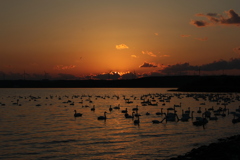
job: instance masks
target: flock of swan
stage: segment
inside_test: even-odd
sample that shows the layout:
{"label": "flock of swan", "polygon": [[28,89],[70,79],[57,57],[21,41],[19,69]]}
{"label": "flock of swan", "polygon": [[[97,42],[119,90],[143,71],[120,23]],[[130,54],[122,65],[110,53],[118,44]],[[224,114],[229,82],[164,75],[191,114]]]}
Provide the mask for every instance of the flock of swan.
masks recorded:
{"label": "flock of swan", "polygon": [[[160,112],[153,113],[156,115],[163,118],[160,120],[152,120],[152,123],[155,124],[166,122],[176,122],[180,121],[182,122],[186,122],[190,119],[192,120],[192,124],[196,126],[202,126],[206,125],[209,121],[214,120],[218,120],[218,117],[224,117],[230,114],[234,115],[233,116],[232,123],[240,122],[240,106],[234,110],[230,112],[230,109],[226,106],[235,100],[240,101],[240,96],[232,97],[232,98],[221,96],[218,94],[212,94],[208,95],[202,94],[187,94],[186,97],[193,97],[197,102],[201,98],[208,100],[212,102],[217,102],[215,103],[221,107],[216,108],[212,107],[207,107],[205,102],[199,104],[206,107],[199,107],[197,111],[191,111],[190,107],[186,110],[182,109],[182,104],[176,104],[171,107],[167,108],[163,108],[166,104],[166,103],[170,101],[173,95],[169,95],[159,94],[148,94],[140,97],[141,102],[140,102],[142,106],[160,106]],[[125,118],[131,118],[134,124],[140,124],[140,117],[143,116],[137,112],[140,110],[139,104],[135,106],[137,107],[131,108],[130,114],[129,111],[130,109],[126,107],[125,109],[120,112],[124,114]],[[133,101],[139,98],[132,96],[132,99],[122,96],[126,104],[133,103],[135,102]],[[119,110],[124,107],[119,104],[113,108],[110,104],[109,109],[109,113],[111,113],[113,109]],[[105,111],[103,116],[100,116],[96,119],[101,120],[107,120],[107,111]],[[81,117],[83,113],[77,113],[75,109],[74,117]],[[181,99],[181,94],[176,94],[174,95]],[[95,106],[94,104],[90,111],[95,111]],[[151,115],[151,113],[147,112],[143,115],[147,116]],[[119,96],[114,95],[113,97],[119,99]],[[199,115],[194,117],[194,113],[195,114]],[[91,103],[90,99],[86,99]],[[84,107],[90,107],[88,106],[81,106]],[[99,98],[104,98],[102,97],[96,97]],[[167,110],[164,112],[163,110]],[[82,103],[83,101],[79,102]]]}
{"label": "flock of swan", "polygon": [[[134,124],[140,124],[140,119],[141,115],[148,116],[152,114],[158,115],[157,116],[162,119],[156,120],[151,121],[155,124],[172,121],[176,122],[180,121],[185,122],[191,119],[193,125],[199,126],[203,126],[207,124],[211,120],[218,120],[219,115],[220,116],[224,117],[230,114],[234,115],[233,116],[232,123],[236,123],[240,122],[240,106],[232,111],[227,107],[229,103],[236,101],[240,101],[240,96],[236,95],[215,94],[177,94],[179,93],[171,94],[162,94],[157,93],[153,94],[148,94],[137,97],[132,95],[128,99],[126,95],[120,96],[116,95],[110,96],[107,95],[103,96],[81,95],[66,96],[53,96],[45,97],[45,99],[50,99],[57,98],[58,100],[69,99],[66,101],[61,102],[66,105],[74,105],[77,103],[82,104],[82,109],[85,108],[90,107],[90,103],[92,106],[91,111],[96,111],[94,100],[101,99],[113,99],[117,101],[122,100],[126,105],[125,107],[119,104],[116,106],[109,105],[108,112],[104,111],[102,116],[97,117],[98,120],[107,120],[107,113],[110,113],[114,110],[121,110],[121,113],[127,118],[132,119]],[[203,99],[205,101],[215,102],[219,107],[207,106],[205,102],[199,104],[202,106],[196,111],[191,110],[191,107],[188,107],[187,110],[183,110],[182,103],[178,104],[175,104],[171,107],[166,108],[166,104],[171,101],[174,96],[180,99],[183,98],[183,95],[186,97],[196,99],[194,100],[199,101],[199,99]],[[141,110],[141,106],[145,106],[150,107],[152,106],[159,107],[160,112],[152,113],[146,111],[143,115],[139,114],[139,110]],[[16,105],[21,106],[20,99],[29,99],[29,101],[36,101],[42,98],[32,96],[24,97],[18,96],[20,97],[15,97],[15,101],[12,101],[12,105]],[[80,117],[84,116],[83,113],[78,113],[76,109],[74,111],[74,117]],[[131,108],[126,104],[134,104],[136,99],[137,101],[135,107]],[[5,104],[0,102],[0,106],[5,106]],[[86,101],[89,105],[83,105]],[[41,104],[36,104],[36,106],[41,106]],[[74,102],[77,98],[78,102]],[[126,108],[122,110],[121,108]],[[193,116],[197,114],[197,116]]]}

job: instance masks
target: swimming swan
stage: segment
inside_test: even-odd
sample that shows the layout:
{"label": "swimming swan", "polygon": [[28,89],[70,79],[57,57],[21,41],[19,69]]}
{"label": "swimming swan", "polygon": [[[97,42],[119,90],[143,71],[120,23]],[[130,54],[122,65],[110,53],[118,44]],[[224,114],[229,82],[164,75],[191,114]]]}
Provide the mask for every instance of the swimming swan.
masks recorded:
{"label": "swimming swan", "polygon": [[81,117],[83,115],[81,113],[77,113],[76,109],[75,111],[74,109],[75,114],[74,112],[74,117]]}
{"label": "swimming swan", "polygon": [[98,120],[106,120],[107,118],[106,119],[106,114],[107,112],[105,110],[104,115],[105,116],[100,116],[99,115]]}

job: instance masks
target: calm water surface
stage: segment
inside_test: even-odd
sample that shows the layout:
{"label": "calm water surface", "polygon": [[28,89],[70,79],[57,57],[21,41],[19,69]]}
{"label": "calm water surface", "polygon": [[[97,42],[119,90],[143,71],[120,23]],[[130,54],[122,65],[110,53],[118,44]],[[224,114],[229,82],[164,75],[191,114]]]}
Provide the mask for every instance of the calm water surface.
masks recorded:
{"label": "calm water surface", "polygon": [[[191,123],[196,119],[191,119],[187,122],[165,122],[158,124],[153,124],[151,120],[161,120],[165,117],[154,114],[163,108],[163,112],[167,112],[167,108],[172,107],[181,103],[181,107],[176,107],[177,113],[180,119],[183,111],[189,110],[194,111],[193,117],[202,115],[196,111],[201,107],[202,111],[213,106],[215,110],[225,105],[230,112],[236,110],[239,105],[239,94],[219,93],[193,93],[169,92],[167,88],[136,88],[86,89],[79,89],[0,89],[0,140],[1,146],[0,159],[167,159],[187,152],[196,147],[214,142],[219,138],[222,138],[240,133],[240,124],[232,124],[233,114],[227,114],[226,117],[218,116],[218,120],[209,122],[204,128],[201,126],[195,126]],[[128,109],[129,115],[138,104],[139,108],[140,120],[140,125],[135,125],[130,117],[126,119],[122,110]],[[158,105],[152,105],[142,106],[140,98],[145,94],[145,100],[151,100]],[[107,120],[98,120],[97,116],[103,116],[106,110]],[[82,117],[74,117],[74,110],[83,114]],[[113,109],[110,113],[109,106],[114,107],[120,105],[120,109]],[[217,97],[215,101],[210,101],[209,97]],[[95,104],[95,111],[90,110]],[[131,103],[126,103],[128,98]],[[146,115],[147,111],[151,115]]]}

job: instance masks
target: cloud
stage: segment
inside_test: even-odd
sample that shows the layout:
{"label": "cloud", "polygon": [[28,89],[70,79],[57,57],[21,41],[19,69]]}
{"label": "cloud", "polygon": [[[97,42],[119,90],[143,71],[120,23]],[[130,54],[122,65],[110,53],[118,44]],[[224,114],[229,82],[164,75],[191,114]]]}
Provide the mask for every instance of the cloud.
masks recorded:
{"label": "cloud", "polygon": [[153,57],[157,57],[158,56],[153,53],[148,51],[142,51],[142,54],[146,54]]}
{"label": "cloud", "polygon": [[238,25],[239,27],[240,23],[240,16],[232,9],[228,11],[226,11],[226,12],[228,16],[228,18],[222,18],[221,21],[222,24],[229,24]]}
{"label": "cloud", "polygon": [[190,63],[186,63],[180,64],[170,65],[166,67],[162,70],[160,70],[164,73],[174,73],[186,71],[198,71],[200,69],[202,71],[212,71],[225,70],[240,69],[240,58],[233,58],[228,61],[224,60],[220,60],[212,62],[213,63],[204,64],[199,66],[195,66],[188,64]]}
{"label": "cloud", "polygon": [[161,55],[158,57],[170,57],[170,55]]}
{"label": "cloud", "polygon": [[131,55],[132,58],[137,58],[137,56],[135,55]]}
{"label": "cloud", "polygon": [[209,24],[205,21],[199,20],[192,20],[191,19],[190,24],[197,26],[195,27],[204,27],[208,25]]}
{"label": "cloud", "polygon": [[76,68],[76,65],[71,65],[67,66],[61,65],[58,65],[54,66],[54,69],[57,70],[66,70]]}
{"label": "cloud", "polygon": [[203,41],[207,41],[208,39],[208,37],[203,37],[205,38],[195,38],[196,40]]}
{"label": "cloud", "polygon": [[114,72],[109,72],[111,73],[105,73],[96,75],[91,78],[103,80],[105,80],[109,79],[116,80],[120,78],[121,77],[118,73]]}
{"label": "cloud", "polygon": [[208,13],[207,16],[217,17],[219,15],[216,13]]}
{"label": "cloud", "polygon": [[240,53],[240,47],[237,47],[233,49],[234,52],[239,53]]}
{"label": "cloud", "polygon": [[137,75],[135,73],[129,72],[130,73],[126,73],[121,76],[121,79],[133,79],[137,78]]}
{"label": "cloud", "polygon": [[189,63],[182,63],[184,64],[180,64],[170,65],[166,67],[161,71],[164,73],[174,73],[184,71],[193,70],[197,70],[198,68],[199,67],[189,65]]}
{"label": "cloud", "polygon": [[154,33],[154,35],[158,36],[159,34],[158,33]]}
{"label": "cloud", "polygon": [[201,13],[194,15],[200,17],[204,17],[208,19],[209,22],[201,20],[192,20],[191,19],[190,24],[197,26],[195,27],[201,27],[217,25],[227,25],[240,26],[240,16],[232,9],[228,10],[230,11],[226,11],[224,12],[228,15],[226,16],[216,14],[218,13],[213,13],[201,14]]}
{"label": "cloud", "polygon": [[158,66],[153,63],[144,62],[143,64],[139,66],[140,68],[147,67],[156,67]]}
{"label": "cloud", "polygon": [[190,37],[192,35],[181,35],[181,37]]}
{"label": "cloud", "polygon": [[118,50],[124,49],[128,49],[129,47],[128,46],[124,44],[119,44],[121,45],[116,45],[116,49],[120,49]]}

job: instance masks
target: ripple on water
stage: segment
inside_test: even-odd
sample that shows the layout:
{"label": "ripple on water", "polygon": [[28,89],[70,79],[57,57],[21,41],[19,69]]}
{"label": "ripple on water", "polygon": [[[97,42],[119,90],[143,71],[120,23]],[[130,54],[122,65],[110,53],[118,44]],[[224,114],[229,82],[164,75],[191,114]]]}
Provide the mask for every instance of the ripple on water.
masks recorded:
{"label": "ripple on water", "polygon": [[[7,104],[0,107],[0,113],[3,113],[0,118],[1,123],[0,134],[0,142],[2,147],[0,155],[2,159],[165,159],[189,151],[194,147],[211,142],[215,139],[238,133],[240,129],[239,124],[233,125],[231,121],[234,116],[228,115],[215,121],[210,122],[204,127],[197,127],[192,125],[192,119],[187,122],[170,122],[158,124],[152,124],[152,120],[157,119],[162,120],[163,116],[156,116],[155,113],[159,111],[161,107],[166,112],[166,109],[176,104],[182,103],[182,107],[177,109],[179,116],[182,109],[187,110],[189,106],[193,110],[197,110],[202,102],[206,103],[206,107],[213,106],[217,108],[216,103],[198,98],[198,102],[186,93],[170,93],[161,89],[148,89],[143,89],[43,89],[13,89],[11,92],[7,91],[10,96],[6,98],[6,90],[2,91],[0,89],[1,102]],[[144,93],[151,100],[154,95],[148,93],[162,93],[166,94],[165,98],[171,96],[171,101],[162,106],[141,106],[141,102],[140,98]],[[126,119],[121,111],[126,108],[130,111],[139,104],[140,124],[134,125],[132,119]],[[103,111],[108,111],[110,105],[116,106],[120,103],[121,109],[108,112],[106,121],[98,121],[97,117],[103,115]],[[28,97],[31,95],[45,98],[37,98],[36,101],[20,98],[16,94]],[[238,105],[238,99],[234,102],[230,102],[227,106],[230,110],[235,110]],[[75,118],[73,115],[75,108],[79,112],[84,116]],[[123,95],[134,102],[130,104],[126,104],[122,96]],[[11,101],[15,102],[18,97],[22,106],[12,105]],[[76,105],[62,104],[69,100],[74,101]],[[90,110],[93,104],[95,105],[95,113]],[[71,95],[81,95],[84,94],[83,99]],[[47,95],[57,95],[51,98],[45,99]],[[117,92],[119,99],[112,98]],[[92,104],[85,100],[91,97]],[[238,97],[234,95],[225,95],[228,97]],[[101,95],[96,100],[94,95]],[[155,95],[156,102],[160,96]],[[152,113],[148,116],[144,115],[147,112]],[[76,103],[83,100],[83,104]],[[90,107],[82,107],[82,105],[87,105]],[[59,95],[62,99],[58,100]],[[198,95],[206,96],[201,94]],[[39,106],[35,105],[42,104]]]}

